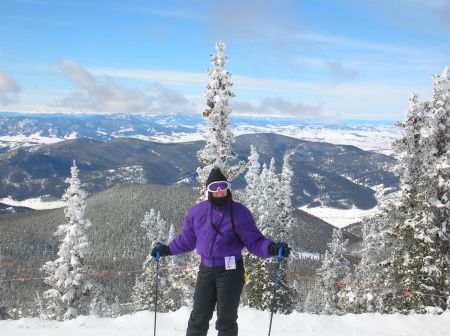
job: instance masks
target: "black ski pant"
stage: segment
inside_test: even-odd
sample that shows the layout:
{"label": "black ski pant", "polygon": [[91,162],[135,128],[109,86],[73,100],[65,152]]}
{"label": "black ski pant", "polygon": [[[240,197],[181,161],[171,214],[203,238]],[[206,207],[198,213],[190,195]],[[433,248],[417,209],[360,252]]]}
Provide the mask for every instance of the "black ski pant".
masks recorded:
{"label": "black ski pant", "polygon": [[244,283],[244,270],[242,259],[236,262],[236,269],[232,270],[226,270],[224,266],[220,267],[207,267],[201,264],[198,272],[194,298],[194,306],[189,319],[186,336],[206,336],[209,328],[209,322],[211,319],[217,303],[217,313],[216,330],[218,330],[218,336],[238,336],[237,314],[240,298]]}

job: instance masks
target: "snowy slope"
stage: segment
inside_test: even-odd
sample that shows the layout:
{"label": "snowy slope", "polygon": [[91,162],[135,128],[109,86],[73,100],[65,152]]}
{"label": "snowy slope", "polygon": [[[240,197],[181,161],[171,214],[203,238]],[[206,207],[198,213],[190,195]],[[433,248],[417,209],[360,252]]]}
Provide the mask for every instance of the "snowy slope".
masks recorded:
{"label": "snowy slope", "polygon": [[356,223],[362,220],[367,216],[371,216],[378,212],[378,206],[368,210],[364,210],[360,209],[354,207],[350,209],[338,209],[326,207],[320,207],[308,208],[307,205],[299,208],[300,209],[331,224],[336,227],[339,228],[345,227],[351,224]]}
{"label": "snowy slope", "polygon": [[[301,313],[294,313],[290,315],[274,315],[272,330],[272,336],[360,336],[440,336],[449,335],[450,317],[450,311],[441,315],[400,315],[362,314],[358,315],[350,314],[343,316],[324,316]],[[121,336],[125,335],[130,336],[153,335],[153,324],[154,314],[150,312],[142,312],[131,315],[122,316],[114,319],[106,318],[82,317],[64,322],[47,321],[38,319],[29,319],[0,321],[0,328],[2,335],[15,336],[63,336]],[[240,327],[239,335],[252,336],[267,335],[270,313],[246,308],[241,308],[238,322]],[[184,336],[189,314],[188,308],[184,308],[176,312],[158,315],[157,326],[157,336]],[[210,324],[209,336],[217,335],[214,325],[215,316]]]}

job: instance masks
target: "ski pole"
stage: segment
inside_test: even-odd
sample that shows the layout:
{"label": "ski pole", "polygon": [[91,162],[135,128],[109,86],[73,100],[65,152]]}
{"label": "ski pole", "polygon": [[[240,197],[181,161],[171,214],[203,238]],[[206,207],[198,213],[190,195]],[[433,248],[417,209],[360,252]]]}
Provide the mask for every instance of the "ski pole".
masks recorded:
{"label": "ski pole", "polygon": [[284,241],[281,241],[279,245],[278,254],[277,256],[278,260],[275,275],[275,284],[274,288],[273,293],[271,308],[271,312],[269,330],[268,336],[272,335],[271,334],[272,321],[273,317],[275,303],[276,295],[276,291],[278,287],[279,283],[279,272],[281,263],[283,256],[283,250],[285,243]]}
{"label": "ski pole", "polygon": [[161,245],[162,244],[158,243],[156,245],[157,249],[156,256],[155,258],[157,263],[156,266],[156,283],[155,296],[154,309],[155,307],[154,314],[154,336],[156,336],[156,327],[157,311],[158,297],[158,293],[159,273],[159,262],[160,256],[159,249]]}

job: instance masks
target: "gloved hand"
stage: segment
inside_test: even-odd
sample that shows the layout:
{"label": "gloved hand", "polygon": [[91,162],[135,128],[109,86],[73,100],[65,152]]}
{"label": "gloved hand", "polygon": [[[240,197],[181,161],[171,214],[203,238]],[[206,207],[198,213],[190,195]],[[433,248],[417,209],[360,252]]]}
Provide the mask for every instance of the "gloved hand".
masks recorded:
{"label": "gloved hand", "polygon": [[[274,256],[278,256],[278,252],[281,244],[280,243],[273,243],[269,245],[269,253],[273,255]],[[282,251],[282,256],[285,257],[289,257],[291,250],[287,243],[284,243]]]}
{"label": "gloved hand", "polygon": [[158,242],[153,248],[151,252],[151,255],[156,258],[157,251],[158,253],[159,251],[159,256],[162,257],[168,256],[172,255],[168,246],[160,243]]}

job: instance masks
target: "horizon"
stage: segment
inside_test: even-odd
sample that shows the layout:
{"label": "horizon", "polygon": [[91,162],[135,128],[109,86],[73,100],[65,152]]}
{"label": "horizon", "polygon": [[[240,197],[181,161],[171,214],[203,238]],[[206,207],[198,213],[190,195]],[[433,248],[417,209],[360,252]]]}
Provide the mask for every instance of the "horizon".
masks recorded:
{"label": "horizon", "polygon": [[[135,117],[142,118],[165,117],[175,117],[180,116],[182,117],[203,119],[202,114],[185,114],[181,113],[153,114],[114,113],[104,113],[94,112],[90,113],[80,112],[76,113],[70,112],[57,112],[45,113],[0,111],[0,117],[3,115],[10,116],[43,118],[62,117],[71,117],[75,118],[92,117]],[[280,121],[285,120],[285,121],[292,120],[302,123],[308,124],[333,125],[344,123],[355,123],[362,124],[364,123],[395,126],[394,124],[399,120],[391,119],[337,119],[328,121],[312,119],[301,118],[294,116],[286,116],[276,115],[272,116],[266,115],[259,115],[234,114],[230,115],[231,122],[234,119],[246,119],[257,120],[272,119],[276,121]]]}
{"label": "horizon", "polygon": [[417,92],[421,101],[431,99],[433,85],[432,74],[440,74],[449,63],[450,45],[450,0],[399,0],[394,3],[384,0],[373,3],[362,3],[356,0],[303,2],[266,0],[230,1],[225,6],[204,1],[135,1],[125,4],[120,1],[92,2],[83,0],[59,2],[55,0],[4,0],[0,5],[0,111],[24,114],[127,114],[131,115],[180,113],[200,117],[205,105],[203,94],[209,81],[206,71],[211,66],[210,59],[217,41],[224,41],[229,61],[225,67],[232,75],[234,97],[230,102],[233,117],[313,119],[319,122],[338,122],[344,120],[403,120],[412,92]]}

